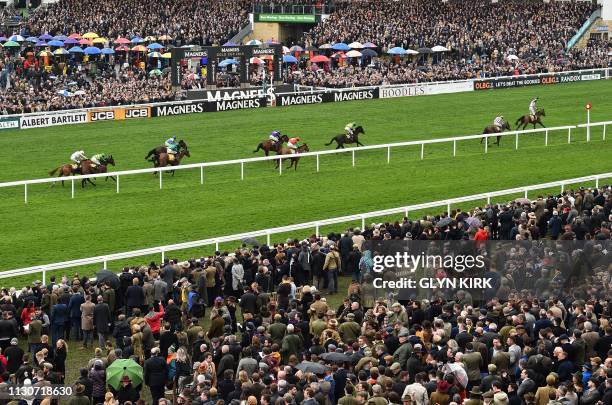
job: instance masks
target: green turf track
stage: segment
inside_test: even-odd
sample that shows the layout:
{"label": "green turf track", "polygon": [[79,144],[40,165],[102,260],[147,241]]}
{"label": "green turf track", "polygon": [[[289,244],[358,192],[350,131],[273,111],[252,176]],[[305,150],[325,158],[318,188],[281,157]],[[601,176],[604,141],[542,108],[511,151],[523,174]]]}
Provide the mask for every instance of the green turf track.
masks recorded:
{"label": "green turf track", "polygon": [[[601,140],[601,129],[593,129],[591,144],[585,142],[584,130],[575,130],[572,144],[567,146],[567,132],[551,133],[548,147],[544,147],[544,134],[520,138],[519,150],[515,152],[513,138],[504,138],[501,148],[491,147],[487,156],[476,140],[458,143],[458,156],[452,159],[452,143],[425,147],[425,161],[419,161],[420,147],[393,148],[390,165],[386,165],[386,150],[357,152],[357,168],[351,167],[351,154],[321,157],[321,173],[315,173],[315,158],[303,159],[297,172],[284,172],[281,178],[268,161],[245,166],[245,180],[240,182],[240,166],[207,169],[205,185],[199,184],[199,170],[177,172],[175,178],[165,177],[163,190],[159,191],[157,178],[151,175],[121,177],[121,192],[116,194],[113,182],[98,181],[98,189],[77,190],[75,200],[70,199],[70,187],[29,186],[29,205],[23,203],[23,188],[0,189],[0,270],[132,250],[301,222],[580,176],[612,171],[612,142]],[[315,150],[330,149],[323,144],[354,119],[368,132],[361,141],[368,145],[479,133],[499,112],[513,122],[526,111],[530,98],[537,95],[549,115],[543,119],[547,126],[571,125],[585,122],[585,102],[593,103],[592,121],[612,120],[612,80],[583,83],[457,94],[201,114],[140,120],[2,132],[5,147],[0,164],[0,181],[40,178],[57,165],[65,163],[73,150],[84,149],[87,154],[102,152],[113,154],[120,170],[150,167],[143,159],[146,152],[173,134],[188,141],[192,155],[188,163],[253,157],[252,149],[274,129],[301,137]],[[197,255],[205,252],[200,249],[182,254]],[[339,227],[326,227],[325,232]]]}

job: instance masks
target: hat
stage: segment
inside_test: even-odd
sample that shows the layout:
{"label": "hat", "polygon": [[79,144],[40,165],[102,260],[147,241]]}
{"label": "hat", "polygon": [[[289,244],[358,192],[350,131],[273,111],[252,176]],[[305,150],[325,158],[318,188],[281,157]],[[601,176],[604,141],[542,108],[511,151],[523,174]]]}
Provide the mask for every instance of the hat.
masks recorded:
{"label": "hat", "polygon": [[468,391],[472,394],[475,395],[482,395],[483,393],[480,388],[479,386],[475,386],[471,391]]}
{"label": "hat", "polygon": [[401,366],[399,362],[394,362],[390,367],[391,370],[394,371],[395,371],[401,368]]}
{"label": "hat", "polygon": [[11,345],[18,345],[18,339],[16,338],[12,338],[10,342]]}
{"label": "hat", "polygon": [[348,320],[354,320],[355,318],[355,314],[351,313],[348,313],[346,316]]}
{"label": "hat", "polygon": [[437,390],[444,393],[448,391],[450,387],[450,385],[447,381],[443,380],[437,383]]}
{"label": "hat", "polygon": [[592,368],[591,364],[587,363],[586,363],[582,365],[582,367],[588,369],[586,370],[591,370]]}
{"label": "hat", "polygon": [[558,216],[558,211],[554,210],[556,211],[553,211],[553,216]]}
{"label": "hat", "polygon": [[197,370],[199,367],[201,363],[199,362],[195,362],[193,365],[193,370]]}
{"label": "hat", "polygon": [[569,338],[567,334],[563,334],[559,336],[559,340],[569,340]]}
{"label": "hat", "polygon": [[85,386],[82,384],[76,384],[75,389],[76,394],[81,394],[85,392]]}
{"label": "hat", "polygon": [[483,398],[494,398],[494,392],[491,390],[488,391],[483,394]]}
{"label": "hat", "polygon": [[393,303],[391,306],[392,308],[397,307],[401,307],[401,304],[397,302]]}
{"label": "hat", "polygon": [[184,261],[184,262],[179,263],[179,266],[185,269],[188,269],[190,267],[190,263],[188,261]]}
{"label": "hat", "polygon": [[398,335],[398,337],[409,337],[409,332],[406,330],[401,331]]}
{"label": "hat", "polygon": [[131,380],[129,376],[125,375],[121,378],[120,382],[122,383],[127,382],[127,383],[131,383]]}

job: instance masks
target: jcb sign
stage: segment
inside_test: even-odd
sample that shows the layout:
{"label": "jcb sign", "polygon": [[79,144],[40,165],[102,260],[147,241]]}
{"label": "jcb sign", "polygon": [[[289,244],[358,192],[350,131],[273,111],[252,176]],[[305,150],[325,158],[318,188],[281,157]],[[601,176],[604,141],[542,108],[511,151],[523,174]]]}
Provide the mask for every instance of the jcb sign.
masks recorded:
{"label": "jcb sign", "polygon": [[150,108],[148,107],[142,107],[140,108],[131,108],[125,109],[125,119],[140,118],[146,118],[150,117]]}
{"label": "jcb sign", "polygon": [[150,107],[131,107],[127,108],[117,108],[110,110],[106,110],[90,111],[90,121],[98,121],[119,120],[139,118],[147,118],[151,116],[150,111]]}
{"label": "jcb sign", "polygon": [[91,111],[90,114],[90,121],[97,121],[114,120],[115,118],[115,114],[113,110],[104,110],[102,111]]}

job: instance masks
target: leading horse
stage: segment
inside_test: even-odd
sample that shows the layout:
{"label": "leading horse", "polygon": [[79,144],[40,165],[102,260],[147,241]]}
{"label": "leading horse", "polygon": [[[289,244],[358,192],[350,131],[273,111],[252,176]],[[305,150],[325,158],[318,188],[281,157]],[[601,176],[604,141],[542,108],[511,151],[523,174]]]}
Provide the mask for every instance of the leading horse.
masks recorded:
{"label": "leading horse", "polygon": [[[167,153],[167,147],[162,145],[155,148],[149,151],[147,155],[145,156],[145,160],[148,160],[152,162],[158,159],[160,154],[165,153]],[[186,145],[184,141],[179,139],[178,144],[178,149],[181,149],[182,147],[186,147]],[[154,159],[149,159],[152,155]]]}
{"label": "leading horse", "polygon": [[259,151],[260,149],[264,151],[265,156],[269,156],[270,151],[278,152],[282,146],[284,142],[288,142],[289,139],[287,135],[282,135],[277,143],[269,139],[267,139],[259,143],[256,150],[252,151],[255,153]]}
{"label": "leading horse", "polygon": [[[165,167],[169,165],[172,166],[178,166],[184,157],[191,157],[187,145],[182,139],[179,143],[179,149],[177,153],[172,156],[169,154],[164,152],[156,156],[156,158],[148,160],[154,163],[154,167]],[[173,176],[175,172],[173,169],[171,172]]]}
{"label": "leading horse", "polygon": [[331,145],[335,141],[337,145],[336,149],[344,148],[344,144],[348,144],[355,143],[359,146],[365,146],[359,142],[358,135],[361,134],[366,134],[362,126],[357,126],[353,132],[353,134],[349,139],[346,134],[337,135],[332,138],[329,143],[325,144],[327,146]]}
{"label": "leading horse", "polygon": [[526,129],[527,125],[533,124],[533,128],[536,129],[536,124],[540,124],[544,129],[545,127],[541,121],[541,117],[545,116],[545,109],[538,109],[535,115],[529,114],[524,115],[519,118],[515,123],[519,126],[516,128],[521,129],[521,125],[523,130]]}
{"label": "leading horse", "polygon": [[[286,147],[282,147],[277,153],[277,155],[293,155],[287,159],[291,159],[291,163],[288,168],[294,167],[294,170],[297,170],[297,167],[300,157],[299,155],[302,153],[309,152],[309,148],[307,144],[303,144],[295,150]],[[285,158],[276,160],[276,168],[280,167],[279,166]]]}

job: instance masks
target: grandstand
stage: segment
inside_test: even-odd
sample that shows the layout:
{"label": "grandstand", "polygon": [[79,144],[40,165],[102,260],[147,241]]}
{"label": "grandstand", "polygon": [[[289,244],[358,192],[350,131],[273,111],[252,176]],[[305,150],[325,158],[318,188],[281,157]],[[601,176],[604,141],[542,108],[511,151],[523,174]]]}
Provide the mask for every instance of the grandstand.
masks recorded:
{"label": "grandstand", "polygon": [[587,1],[523,0],[50,0],[28,2],[0,0],[0,131],[6,145],[0,159],[0,404],[139,405],[612,405],[612,151],[609,128],[612,124],[612,0]]}

